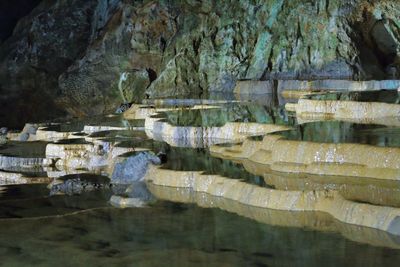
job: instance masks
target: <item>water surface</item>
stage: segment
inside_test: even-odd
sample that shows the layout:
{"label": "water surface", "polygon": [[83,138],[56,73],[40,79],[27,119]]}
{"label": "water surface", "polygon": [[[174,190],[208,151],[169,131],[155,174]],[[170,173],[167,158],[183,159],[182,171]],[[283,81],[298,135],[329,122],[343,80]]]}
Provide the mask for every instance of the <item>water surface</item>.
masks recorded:
{"label": "water surface", "polygon": [[[228,199],[220,199],[195,193],[188,188],[149,187],[156,200],[141,208],[118,209],[110,204],[110,197],[120,194],[118,187],[106,186],[73,194],[51,194],[48,184],[26,184],[22,185],[0,185],[0,266],[256,266],[398,266],[400,261],[400,237],[379,230],[341,223],[327,214],[312,212],[298,212],[270,210],[242,205]],[[0,155],[11,157],[45,157],[46,143],[53,142],[66,145],[89,143],[95,140],[109,143],[118,148],[147,149],[155,153],[164,152],[167,161],[159,168],[183,172],[197,172],[239,180],[257,187],[265,187],[284,191],[337,190],[349,199],[358,203],[373,203],[359,191],[375,194],[371,197],[379,207],[398,207],[399,200],[394,194],[399,191],[400,185],[396,180],[371,182],[353,177],[312,175],[305,173],[292,173],[288,175],[271,172],[268,166],[259,167],[265,174],[251,173],[256,169],[240,160],[231,160],[213,157],[207,148],[173,147],[164,142],[152,140],[142,128],[145,120],[128,121],[120,115],[65,121],[47,127],[48,131],[73,132],[83,138],[52,141],[30,142],[10,141],[0,147]],[[155,116],[177,127],[189,126],[198,127],[220,127],[229,122],[251,122],[286,125],[292,128],[287,131],[276,133],[291,140],[325,143],[350,143],[393,148],[400,147],[400,131],[398,127],[351,123],[338,121],[323,121],[298,124],[294,115],[285,111],[283,102],[274,95],[252,97],[248,96],[237,97],[216,95],[209,99],[147,100],[144,104],[150,106],[176,107],[175,111],[166,111]],[[23,170],[22,165],[7,169],[9,173],[15,172],[30,176],[45,176],[58,171],[62,177],[57,177],[61,182],[79,177],[88,183],[100,181],[108,185],[107,175],[105,166],[96,171],[65,169],[58,170],[57,166],[41,167],[34,171]],[[398,97],[392,92],[375,93],[339,93],[313,96],[313,99],[324,99],[370,101],[374,99],[382,102],[395,103]],[[83,134],[83,128],[87,126],[122,127],[116,130],[102,130],[89,134]],[[212,109],[190,110],[189,107],[199,104],[217,106]],[[126,152],[120,158],[134,155],[138,152]],[[255,136],[253,140],[262,140],[264,136]],[[234,145],[227,143],[223,147],[229,147]]]}

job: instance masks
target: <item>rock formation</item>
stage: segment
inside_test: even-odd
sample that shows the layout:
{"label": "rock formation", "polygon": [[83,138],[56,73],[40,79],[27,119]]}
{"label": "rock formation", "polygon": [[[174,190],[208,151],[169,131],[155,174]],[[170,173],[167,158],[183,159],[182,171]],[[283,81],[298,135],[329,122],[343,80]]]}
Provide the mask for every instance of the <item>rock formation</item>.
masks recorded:
{"label": "rock formation", "polygon": [[147,171],[149,164],[155,164],[157,165],[161,164],[161,160],[157,156],[150,152],[144,151],[146,152],[141,152],[136,155],[129,157],[122,162],[116,163],[111,177],[112,182],[116,184],[131,184],[134,182],[142,181]]}
{"label": "rock formation", "polygon": [[[54,1],[43,0],[28,16],[19,21],[11,37],[0,45],[0,103],[4,110],[17,114],[15,121],[6,125],[16,126],[25,121],[58,116],[66,112],[79,116],[106,113],[115,110],[120,103],[136,101],[144,97],[173,96],[187,94],[201,95],[210,92],[232,91],[237,79],[265,80],[272,79],[379,79],[399,77],[400,4],[396,0],[374,1],[361,0],[343,1],[336,0],[306,1],[261,0],[249,1],[196,1],[192,0],[178,1],[153,0],[131,1],[118,0]],[[10,119],[1,112],[0,123]]]}

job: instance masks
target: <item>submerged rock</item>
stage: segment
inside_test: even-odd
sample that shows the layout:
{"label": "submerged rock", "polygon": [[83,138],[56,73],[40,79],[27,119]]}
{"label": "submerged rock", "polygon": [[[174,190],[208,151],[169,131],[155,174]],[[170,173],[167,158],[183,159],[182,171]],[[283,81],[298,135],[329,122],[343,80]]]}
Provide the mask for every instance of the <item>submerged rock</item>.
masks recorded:
{"label": "submerged rock", "polygon": [[155,198],[152,194],[148,189],[146,183],[142,181],[139,182],[134,182],[125,190],[124,194],[119,195],[115,195],[111,197],[110,202],[113,206],[122,208],[129,207],[143,207],[157,200]]}
{"label": "submerged rock", "polygon": [[111,177],[112,183],[123,184],[130,184],[137,181],[141,181],[146,173],[149,164],[161,165],[161,159],[157,156],[150,152],[145,152],[141,152],[129,157],[125,160],[116,164]]}

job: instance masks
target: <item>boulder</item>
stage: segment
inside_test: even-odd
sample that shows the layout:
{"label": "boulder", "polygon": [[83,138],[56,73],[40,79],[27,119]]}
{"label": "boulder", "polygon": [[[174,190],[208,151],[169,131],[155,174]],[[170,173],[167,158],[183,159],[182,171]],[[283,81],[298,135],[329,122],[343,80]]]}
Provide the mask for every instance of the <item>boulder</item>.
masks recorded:
{"label": "boulder", "polygon": [[121,184],[131,184],[131,183],[143,180],[143,178],[147,171],[149,164],[154,164],[158,165],[161,164],[161,159],[157,156],[150,152],[146,151],[144,152],[140,152],[134,155],[129,157],[123,161],[116,164],[113,171],[111,178],[112,183]]}
{"label": "boulder", "polygon": [[36,132],[39,126],[38,125],[27,123],[29,124],[26,124],[22,131],[20,135],[20,141],[26,141],[31,137],[37,134],[36,133]]}

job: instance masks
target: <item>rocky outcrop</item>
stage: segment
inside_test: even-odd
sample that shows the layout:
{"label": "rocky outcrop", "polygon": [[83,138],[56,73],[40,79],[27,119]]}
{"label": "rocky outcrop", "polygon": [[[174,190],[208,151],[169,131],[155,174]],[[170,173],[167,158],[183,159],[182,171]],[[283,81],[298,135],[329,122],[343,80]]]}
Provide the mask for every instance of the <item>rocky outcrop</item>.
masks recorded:
{"label": "rocky outcrop", "polygon": [[[26,17],[19,21],[12,36],[0,46],[0,103],[2,107],[0,122],[5,122],[13,128],[30,119],[30,121],[59,116],[63,114],[64,107],[57,105],[58,85],[58,77],[74,62],[83,56],[90,43],[97,39],[102,29],[109,19],[110,14],[114,13],[117,1],[80,1],[76,0],[70,1],[52,1],[44,0]],[[15,113],[10,117],[8,113]]]}
{"label": "rocky outcrop", "polygon": [[140,152],[137,154],[129,157],[122,162],[116,163],[111,177],[112,182],[118,184],[132,184],[133,182],[137,182],[142,180],[147,171],[149,164],[155,164],[157,165],[162,164],[160,158],[150,152]]}
{"label": "rocky outcrop", "polygon": [[[71,1],[60,0],[56,1],[44,1],[26,18],[19,22],[12,37],[0,47],[0,80],[2,98],[26,104],[27,98],[31,101],[24,111],[31,106],[44,106],[46,110],[65,110],[75,115],[88,115],[111,112],[122,102],[132,102],[146,97],[173,96],[187,94],[201,95],[207,92],[231,92],[238,79],[262,80],[275,79],[378,79],[398,77],[400,38],[399,4],[396,0],[374,1],[359,0],[345,1],[334,0],[310,1],[257,0],[253,1],[195,1],[191,0],[179,1],[149,0],[139,1],[107,0]],[[30,113],[39,117],[48,116],[39,110]],[[9,109],[23,109],[18,105]]]}
{"label": "rocky outcrop", "polygon": [[35,6],[37,6],[40,2],[40,0],[15,0],[13,1],[1,1],[0,6],[0,44],[5,40],[12,35],[13,30],[19,19],[29,14]]}

